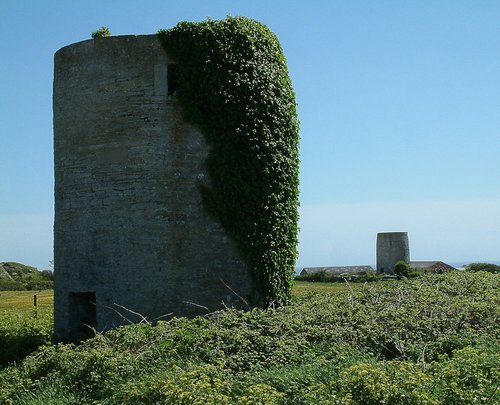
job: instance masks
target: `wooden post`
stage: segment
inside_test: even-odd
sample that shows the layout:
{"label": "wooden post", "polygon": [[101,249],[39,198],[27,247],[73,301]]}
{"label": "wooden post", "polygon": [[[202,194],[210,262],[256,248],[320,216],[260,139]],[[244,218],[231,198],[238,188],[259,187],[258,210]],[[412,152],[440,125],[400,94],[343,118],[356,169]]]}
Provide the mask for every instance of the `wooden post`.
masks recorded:
{"label": "wooden post", "polygon": [[34,307],[37,307],[37,294],[34,294],[33,299],[33,303]]}

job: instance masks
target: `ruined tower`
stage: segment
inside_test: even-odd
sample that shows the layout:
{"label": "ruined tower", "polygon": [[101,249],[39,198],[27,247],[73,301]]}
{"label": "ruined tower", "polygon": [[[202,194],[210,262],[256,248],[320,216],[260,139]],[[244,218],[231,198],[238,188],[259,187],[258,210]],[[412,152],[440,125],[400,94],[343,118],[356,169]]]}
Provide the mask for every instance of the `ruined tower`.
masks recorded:
{"label": "ruined tower", "polygon": [[55,260],[55,334],[58,339],[81,339],[91,334],[92,328],[103,331],[122,324],[141,321],[143,316],[152,321],[166,314],[191,315],[215,310],[225,306],[244,307],[246,302],[258,301],[248,268],[243,262],[234,244],[221,226],[208,215],[203,206],[200,186],[208,184],[205,165],[208,148],[200,131],[183,121],[177,99],[173,66],[155,35],[120,36],[83,41],[62,48],[55,55],[53,106],[54,116],[55,192],[54,254]]}
{"label": "ruined tower", "polygon": [[389,232],[385,233],[377,233],[377,271],[391,274],[393,273],[396,262],[402,260],[408,263],[410,259],[408,232]]}

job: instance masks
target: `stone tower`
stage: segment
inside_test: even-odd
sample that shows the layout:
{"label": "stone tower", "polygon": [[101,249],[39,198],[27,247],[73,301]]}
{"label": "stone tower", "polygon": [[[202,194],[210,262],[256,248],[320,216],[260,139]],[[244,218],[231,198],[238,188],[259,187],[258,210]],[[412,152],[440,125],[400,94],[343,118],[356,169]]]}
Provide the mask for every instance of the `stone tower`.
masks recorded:
{"label": "stone tower", "polygon": [[402,260],[408,263],[410,259],[408,232],[389,232],[387,233],[377,233],[377,271],[391,274],[393,273],[396,262]]}
{"label": "stone tower", "polygon": [[58,339],[81,339],[92,333],[92,328],[103,331],[122,324],[141,321],[145,317],[151,321],[170,313],[189,316],[229,306],[242,307],[259,300],[248,269],[241,259],[235,246],[220,225],[207,214],[203,206],[200,186],[208,183],[204,162],[209,150],[200,131],[184,122],[175,95],[175,70],[155,35],[110,37],[84,41],[61,48],[55,55],[53,104],[54,118],[55,188],[54,256],[55,260],[55,334]]}

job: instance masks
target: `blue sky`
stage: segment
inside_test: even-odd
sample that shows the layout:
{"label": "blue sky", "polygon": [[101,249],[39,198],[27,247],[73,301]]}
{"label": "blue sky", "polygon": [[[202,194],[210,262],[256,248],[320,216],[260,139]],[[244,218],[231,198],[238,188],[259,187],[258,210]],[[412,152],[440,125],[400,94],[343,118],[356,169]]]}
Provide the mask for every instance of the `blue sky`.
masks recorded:
{"label": "blue sky", "polygon": [[19,261],[45,269],[52,257],[53,191],[52,100],[53,53],[64,45],[90,38],[90,32],[105,24],[114,35],[153,33],[183,20],[194,21],[240,14],[263,22],[278,35],[285,52],[296,93],[301,124],[301,228],[298,266],[374,264],[376,232],[385,231],[409,231],[412,259],[439,259],[451,262],[487,260],[500,260],[500,113],[500,1],[291,1],[210,1],[204,0],[180,1],[39,1],[1,0],[0,5],[0,150],[0,261]]}

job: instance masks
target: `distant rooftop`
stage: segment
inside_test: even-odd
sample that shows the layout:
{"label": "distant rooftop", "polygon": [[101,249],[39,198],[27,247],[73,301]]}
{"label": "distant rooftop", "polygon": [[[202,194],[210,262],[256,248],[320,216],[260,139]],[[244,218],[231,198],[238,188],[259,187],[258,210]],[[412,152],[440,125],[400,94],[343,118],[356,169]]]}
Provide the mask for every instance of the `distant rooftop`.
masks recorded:
{"label": "distant rooftop", "polygon": [[423,269],[444,270],[448,270],[455,269],[454,267],[441,261],[439,261],[433,260],[435,261],[410,261],[409,263],[410,267],[414,268],[415,269]]}
{"label": "distant rooftop", "polygon": [[318,272],[325,272],[334,275],[351,274],[364,272],[373,271],[375,270],[369,265],[362,265],[360,266],[347,266],[325,267],[314,267],[304,268],[300,273],[301,276],[308,274],[312,274]]}

